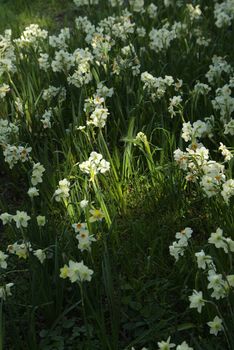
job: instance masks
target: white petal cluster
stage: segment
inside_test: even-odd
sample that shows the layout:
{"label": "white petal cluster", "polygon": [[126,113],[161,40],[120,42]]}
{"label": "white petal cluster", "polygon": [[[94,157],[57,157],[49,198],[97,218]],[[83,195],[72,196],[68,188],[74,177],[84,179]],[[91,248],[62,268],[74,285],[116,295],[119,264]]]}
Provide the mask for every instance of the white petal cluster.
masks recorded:
{"label": "white petal cluster", "polygon": [[80,251],[82,252],[86,250],[89,251],[91,251],[91,246],[92,242],[95,242],[96,240],[93,235],[90,235],[88,228],[86,223],[76,223],[72,225],[72,226],[77,234],[76,237],[79,243],[78,244],[78,249],[82,250]]}
{"label": "white petal cluster", "polygon": [[8,283],[3,286],[0,286],[0,299],[6,300],[7,297],[12,295],[11,288],[13,287],[14,283]]}
{"label": "white petal cluster", "polygon": [[188,242],[192,235],[193,231],[190,227],[187,227],[181,231],[176,233],[175,238],[176,236],[177,241],[174,241],[170,247],[169,245],[169,249],[170,255],[174,257],[176,261],[178,261],[180,256],[183,256],[186,248],[188,246]]}
{"label": "white petal cluster", "polygon": [[89,159],[80,164],[79,165],[80,170],[85,173],[91,175],[91,177],[99,173],[101,173],[103,174],[110,170],[110,163],[104,159],[102,155],[98,153],[93,151],[94,152],[91,152]]}
{"label": "white petal cluster", "polygon": [[200,312],[201,314],[202,308],[205,304],[205,302],[203,298],[203,294],[202,291],[198,291],[194,290],[192,295],[190,296],[189,297],[190,304],[190,308],[196,308],[199,314]]}
{"label": "white petal cluster", "polygon": [[59,202],[63,199],[65,199],[69,197],[70,186],[70,182],[65,178],[64,179],[59,181],[59,185],[55,192],[53,196],[57,202]]}
{"label": "white petal cluster", "polygon": [[9,245],[7,249],[10,254],[14,254],[19,257],[17,258],[23,259],[27,259],[28,256],[30,251],[32,250],[30,242],[24,242],[20,243],[16,242],[10,245]]}
{"label": "white petal cluster", "polygon": [[12,139],[17,138],[18,138],[18,134],[19,130],[18,126],[14,123],[7,121],[9,120],[4,119],[0,119],[0,145],[2,145],[9,144]]}
{"label": "white petal cluster", "polygon": [[167,22],[162,28],[158,29],[152,29],[149,34],[150,42],[150,48],[158,53],[158,52],[165,51],[170,47],[172,41],[176,38],[176,34],[174,30],[173,29],[171,30],[169,29],[169,25]]}
{"label": "white petal cluster", "polygon": [[90,282],[93,274],[93,270],[89,269],[83,262],[84,261],[79,262],[75,262],[71,260],[70,260],[68,265],[64,265],[64,267],[60,269],[60,277],[63,278],[69,278],[71,282],[71,283],[80,282],[82,283],[86,281]]}
{"label": "white petal cluster", "polygon": [[38,24],[30,24],[29,26],[25,28],[25,29],[20,37],[20,38],[14,40],[16,44],[20,47],[28,47],[26,46],[31,45],[35,48],[36,48],[40,45],[40,41],[46,39],[48,35],[48,32],[45,30],[40,28]]}
{"label": "white petal cluster", "polygon": [[220,3],[215,3],[214,12],[214,16],[216,20],[215,23],[215,25],[219,28],[230,26],[234,18],[234,11],[233,0],[227,0]]}
{"label": "white petal cluster", "polygon": [[4,159],[5,157],[5,162],[7,162],[10,168],[11,169],[12,169],[14,165],[18,163],[18,161],[24,162],[29,160],[30,158],[30,153],[32,149],[31,147],[18,146],[7,144],[3,146],[4,152],[3,150]]}
{"label": "white petal cluster", "polygon": [[52,109],[51,108],[47,110],[46,109],[40,120],[42,124],[44,129],[51,128],[51,119],[53,115]]}
{"label": "white petal cluster", "polygon": [[68,28],[62,28],[58,36],[54,36],[56,35],[49,36],[49,45],[55,48],[60,49],[66,49],[68,45],[67,46],[67,42],[70,38],[70,29]]}
{"label": "white petal cluster", "polygon": [[31,180],[32,185],[35,186],[39,183],[42,183],[42,178],[43,174],[45,171],[45,169],[43,165],[38,162],[39,163],[33,163],[33,166]]}
{"label": "white petal cluster", "polygon": [[5,30],[4,34],[0,35],[0,77],[6,72],[10,73],[16,71],[15,61],[16,61],[15,49],[12,43],[12,32],[10,29],[6,29],[8,30]]}

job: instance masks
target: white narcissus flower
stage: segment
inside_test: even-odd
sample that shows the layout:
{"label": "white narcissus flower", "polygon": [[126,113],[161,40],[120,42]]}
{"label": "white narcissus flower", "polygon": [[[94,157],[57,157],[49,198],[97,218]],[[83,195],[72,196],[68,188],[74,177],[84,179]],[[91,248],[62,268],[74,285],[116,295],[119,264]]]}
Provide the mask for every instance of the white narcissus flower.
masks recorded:
{"label": "white narcissus flower", "polygon": [[226,244],[223,236],[223,230],[219,228],[217,228],[216,232],[212,233],[211,234],[210,239],[209,237],[208,241],[210,244],[214,244],[216,248],[221,248],[225,249],[226,248]]}
{"label": "white narcissus flower", "polygon": [[183,343],[177,346],[176,349],[177,350],[193,350],[193,348],[188,346],[187,342],[183,341]]}
{"label": "white narcissus flower", "polygon": [[230,275],[227,275],[226,278],[228,282],[228,284],[230,287],[234,287],[234,274]]}
{"label": "white narcissus flower", "polygon": [[89,220],[89,222],[103,221],[101,220],[105,217],[103,211],[101,209],[97,209],[93,208],[95,209],[90,209],[89,211],[91,215],[91,216]]}
{"label": "white narcissus flower", "polygon": [[80,223],[82,222],[80,222],[72,224],[72,226],[75,231],[75,233],[77,233],[85,231],[85,232],[88,231],[87,223],[86,222]]}
{"label": "white narcissus flower", "polygon": [[190,304],[190,308],[196,308],[199,314],[200,313],[201,313],[202,308],[205,304],[205,302],[203,298],[203,293],[200,291],[198,291],[194,290],[192,295],[190,296],[189,297]]}
{"label": "white narcissus flower", "polygon": [[55,191],[54,196],[55,200],[58,202],[59,202],[63,199],[65,199],[69,197],[70,186],[70,182],[65,178],[64,179],[59,181],[59,185],[57,190]]}
{"label": "white narcissus flower", "polygon": [[65,266],[60,269],[60,277],[63,278],[63,279],[68,277],[70,279],[71,283],[78,282],[91,281],[91,277],[93,273],[93,270],[89,269],[86,265],[85,266],[82,260],[80,263],[70,260],[69,263],[69,265],[63,265]]}
{"label": "white narcissus flower", "polygon": [[1,86],[0,84],[0,97],[1,99],[5,97],[6,95],[10,90],[10,86],[6,84],[2,84]]}
{"label": "white narcissus flower", "polygon": [[191,238],[193,231],[190,227],[186,227],[186,228],[179,232],[177,232],[175,237],[179,240],[178,244],[183,244],[188,241],[189,238]]}
{"label": "white narcissus flower", "polygon": [[227,205],[228,203],[229,205],[229,201],[232,196],[234,196],[234,179],[230,179],[228,180],[223,184],[223,188],[221,192],[221,194],[223,198]]}
{"label": "white narcissus flower", "polygon": [[6,296],[7,297],[12,295],[11,291],[11,287],[15,284],[13,283],[8,283],[4,286],[0,286],[0,299],[6,300]]}
{"label": "white narcissus flower", "polygon": [[162,341],[157,343],[159,348],[159,350],[169,350],[174,347],[175,347],[175,344],[174,343],[170,343],[170,338],[172,337],[169,337],[166,341]]}
{"label": "white narcissus flower", "polygon": [[18,211],[17,209],[16,213],[17,214],[13,216],[13,220],[15,221],[17,228],[27,227],[28,225],[28,221],[31,219],[30,216],[28,216],[26,212],[22,211]]}
{"label": "white narcissus flower", "polygon": [[41,264],[43,264],[44,260],[46,259],[46,255],[44,251],[42,249],[38,249],[34,251],[33,254],[37,257]]}
{"label": "white narcissus flower", "polygon": [[92,242],[95,242],[96,240],[93,235],[89,235],[89,231],[88,230],[84,231],[81,230],[80,232],[76,237],[78,240],[79,241],[78,248],[79,249],[83,252],[85,250],[91,251],[91,246]]}
{"label": "white narcissus flower", "polygon": [[80,200],[80,205],[81,209],[85,209],[89,204],[89,201],[85,199],[84,198],[81,202]]}
{"label": "white narcissus flower", "polygon": [[8,256],[8,255],[1,251],[0,252],[0,267],[4,269],[8,268],[7,267],[7,264],[6,260]]}
{"label": "white narcissus flower", "polygon": [[38,226],[44,226],[46,222],[46,220],[45,216],[38,215],[36,219],[37,219],[37,222]]}
{"label": "white narcissus flower", "polygon": [[31,251],[32,250],[30,242],[25,242],[18,244],[18,242],[16,242],[8,246],[7,251],[12,254],[14,254],[18,256],[18,257],[23,259],[27,259],[28,255],[29,255],[29,251]]}
{"label": "white narcissus flower", "polygon": [[83,172],[91,175],[91,180],[96,174],[100,173],[104,174],[106,172],[110,170],[110,163],[104,159],[102,155],[96,152],[91,152],[90,156],[88,160],[83,162],[80,164],[79,165],[80,170]]}
{"label": "white narcissus flower", "polygon": [[232,153],[228,150],[226,146],[221,142],[220,141],[220,145],[219,149],[224,157],[224,161],[226,162],[230,161],[233,157]]}
{"label": "white narcissus flower", "polygon": [[33,168],[31,180],[33,186],[36,186],[37,184],[42,182],[42,177],[45,170],[44,166],[39,163],[34,163],[33,166]]}
{"label": "white narcissus flower", "polygon": [[210,334],[214,334],[216,337],[218,333],[219,332],[223,330],[222,319],[217,316],[213,319],[214,320],[207,323],[207,324],[210,328]]}
{"label": "white narcissus flower", "polygon": [[213,297],[218,300],[221,298],[223,298],[226,296],[228,287],[227,282],[223,280],[223,278],[222,274],[217,274],[214,270],[210,270],[208,273],[208,279],[209,283],[207,287],[209,289],[213,289],[213,291],[211,295],[211,297]]}
{"label": "white narcissus flower", "polygon": [[205,270],[207,266],[211,265],[212,264],[213,266],[212,261],[212,257],[210,255],[206,255],[204,251],[202,250],[199,252],[195,253],[196,259],[197,257],[197,262],[198,268],[203,269]]}
{"label": "white narcissus flower", "polygon": [[3,213],[0,215],[0,219],[2,220],[3,225],[5,225],[11,222],[13,218],[13,215],[12,215],[8,213]]}
{"label": "white narcissus flower", "polygon": [[39,191],[36,187],[33,187],[29,188],[28,192],[27,192],[30,198],[32,198],[38,196],[39,196]]}
{"label": "white narcissus flower", "polygon": [[182,245],[175,241],[169,246],[169,249],[170,255],[174,257],[177,262],[179,260],[179,256],[183,256],[184,254],[186,245]]}

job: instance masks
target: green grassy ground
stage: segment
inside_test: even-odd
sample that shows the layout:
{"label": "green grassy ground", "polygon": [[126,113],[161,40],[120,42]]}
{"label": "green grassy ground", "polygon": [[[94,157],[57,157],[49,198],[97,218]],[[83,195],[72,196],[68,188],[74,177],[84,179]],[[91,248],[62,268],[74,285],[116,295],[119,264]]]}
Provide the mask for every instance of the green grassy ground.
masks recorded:
{"label": "green grassy ground", "polygon": [[67,0],[52,0],[48,1],[40,0],[34,0],[30,1],[26,0],[0,0],[0,30],[1,32],[7,28],[11,28],[17,36],[27,25],[33,23],[37,23],[42,26],[54,29],[67,26],[72,18],[74,18],[75,7],[71,1]]}

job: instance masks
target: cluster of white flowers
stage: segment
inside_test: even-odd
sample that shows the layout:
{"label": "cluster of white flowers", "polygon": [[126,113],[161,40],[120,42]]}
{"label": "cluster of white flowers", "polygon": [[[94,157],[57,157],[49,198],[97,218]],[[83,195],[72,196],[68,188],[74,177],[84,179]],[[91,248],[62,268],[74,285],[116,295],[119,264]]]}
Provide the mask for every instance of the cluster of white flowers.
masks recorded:
{"label": "cluster of white flowers", "polygon": [[3,84],[1,85],[0,86],[0,99],[1,99],[5,98],[6,94],[10,91],[10,86],[7,84]]}
{"label": "cluster of white flowers", "polygon": [[11,39],[12,35],[12,31],[8,29],[9,30],[5,30],[4,34],[0,36],[0,77],[6,72],[15,72],[16,68],[15,63],[16,59],[14,45],[13,47]]}
{"label": "cluster of white flowers", "polygon": [[14,40],[14,42],[21,48],[29,46],[27,45],[31,45],[35,48],[39,47],[40,41],[46,39],[48,35],[48,31],[45,30],[40,28],[38,24],[30,24],[29,26],[25,28],[25,29],[21,35],[20,38]]}
{"label": "cluster of white flowers", "polygon": [[109,17],[100,22],[98,27],[97,28],[97,32],[101,32],[104,31],[109,39],[112,43],[112,46],[115,42],[114,39],[118,39],[122,41],[122,42],[126,42],[129,36],[134,33],[135,24],[131,19],[131,13],[126,10],[124,11],[123,11],[122,15],[117,17]]}
{"label": "cluster of white flowers", "polygon": [[145,90],[149,93],[152,100],[154,101],[163,97],[169,87],[174,86],[177,91],[182,85],[182,80],[178,80],[175,82],[173,77],[171,76],[165,76],[164,78],[160,77],[155,77],[146,71],[141,74],[141,81],[144,83],[143,88]]}
{"label": "cluster of white flowers", "polygon": [[221,194],[223,198],[227,205],[228,203],[229,205],[229,201],[232,196],[234,196],[234,179],[230,179],[223,183]]}
{"label": "cluster of white flowers", "polygon": [[202,83],[198,81],[197,81],[194,87],[194,93],[197,94],[206,95],[211,91],[211,87],[210,89],[209,85]]}
{"label": "cluster of white flowers", "polygon": [[189,15],[189,16],[191,20],[192,21],[196,19],[199,19],[201,17],[202,13],[201,8],[200,10],[200,5],[196,5],[195,7],[190,3],[191,4],[186,4]]}
{"label": "cluster of white flowers", "polygon": [[72,84],[79,88],[80,87],[89,83],[92,79],[91,66],[92,61],[93,63],[93,56],[88,49],[87,47],[85,50],[81,49],[77,49],[73,54],[74,61],[76,65],[76,68],[72,75],[68,76],[67,80],[68,80],[69,84]]}
{"label": "cluster of white flowers", "polygon": [[150,48],[155,51],[157,52],[166,51],[170,46],[172,41],[176,38],[176,34],[174,29],[169,30],[169,23],[166,23],[162,28],[158,29],[152,29],[149,34],[150,42]]}
{"label": "cluster of white flowers", "polygon": [[187,227],[181,231],[176,233],[175,238],[176,236],[177,241],[174,241],[170,247],[169,245],[169,249],[170,255],[174,257],[177,262],[179,260],[179,256],[183,256],[186,248],[188,245],[188,240],[191,238],[193,231],[190,227]]}
{"label": "cluster of white flowers", "polygon": [[[176,346],[176,345],[177,344],[171,343],[171,337],[170,337],[165,341],[161,341],[157,343],[158,347],[159,350],[170,350],[172,348],[176,347],[176,350],[193,350],[193,348],[188,345],[186,341],[184,341],[180,344]],[[148,349],[144,347],[140,350],[148,350]],[[132,346],[131,350],[135,350],[134,346],[133,348]]]}
{"label": "cluster of white flowers", "polygon": [[97,86],[96,92],[96,96],[99,96],[105,99],[105,98],[110,97],[112,97],[114,93],[114,91],[113,87],[109,88],[103,83],[105,82],[99,82]]}
{"label": "cluster of white flowers", "polygon": [[193,348],[192,348],[188,345],[186,341],[184,341],[179,345],[177,345],[173,343],[171,343],[171,337],[169,337],[166,341],[162,341],[158,342],[158,349],[161,350],[170,350],[170,349],[175,347],[176,346],[176,350],[193,350]]}
{"label": "cluster of white flowers", "polygon": [[158,12],[158,8],[154,3],[150,3],[148,6],[146,12],[147,10],[147,13],[151,19],[155,19],[157,16]]}
{"label": "cluster of white flowers", "polygon": [[215,23],[218,28],[221,28],[226,26],[230,26],[234,18],[234,11],[233,0],[226,0],[220,3],[215,3],[214,10],[214,16],[216,20]]}
{"label": "cluster of white flowers", "polygon": [[38,61],[40,69],[45,70],[43,71],[47,71],[50,67],[50,63],[49,56],[47,53],[40,53],[40,55],[38,59]]}
{"label": "cluster of white flowers", "polygon": [[33,166],[31,180],[32,185],[35,186],[39,183],[42,183],[42,178],[43,174],[45,171],[45,169],[43,165],[42,166],[39,162],[37,163],[33,163]]}
{"label": "cluster of white flowers", "polygon": [[224,124],[224,134],[225,134],[228,135],[226,134],[234,135],[234,119],[231,119],[228,123]]}
{"label": "cluster of white flowers", "polygon": [[230,117],[234,110],[234,97],[231,96],[232,92],[230,87],[229,84],[226,84],[221,88],[216,89],[216,96],[212,101],[212,103],[214,110],[219,110],[220,112],[220,119],[224,122],[229,121]]}
{"label": "cluster of white flowers", "polygon": [[55,52],[55,54],[54,58],[51,63],[51,65],[53,72],[63,72],[68,73],[73,66],[74,68],[75,63],[75,59],[73,55],[67,51],[63,50],[65,49],[60,49],[60,50]]}
{"label": "cluster of white flowers", "polygon": [[[97,127],[102,128],[105,126],[107,118],[109,114],[108,110],[104,105],[104,98],[97,95],[96,94],[93,98],[89,98],[85,100],[85,104],[84,109],[87,113],[90,113],[89,117],[88,115],[87,125],[93,125]],[[106,91],[108,94],[108,89]]]}
{"label": "cluster of white flowers", "polygon": [[[225,169],[224,165],[210,159],[209,158],[209,151],[203,144],[198,142],[198,139],[207,135],[211,137],[212,136],[211,129],[212,131],[211,119],[208,118],[206,123],[199,120],[193,123],[193,125],[189,122],[183,124],[182,137],[186,142],[191,141],[191,144],[186,148],[186,152],[181,151],[179,148],[174,151],[174,158],[179,167],[187,172],[186,181],[199,182],[199,183],[204,193],[207,197],[211,197],[220,193],[227,205],[229,204],[229,200],[234,194],[233,184],[234,180],[230,179],[226,180]],[[226,162],[231,160],[232,156],[231,152],[221,143],[219,149],[224,157]]]}
{"label": "cluster of white flowers", "polygon": [[[233,290],[234,286],[234,274],[218,273],[214,262],[211,256],[205,254],[204,249],[199,252],[195,253],[197,261],[198,268],[204,270],[207,276],[207,291],[211,290],[210,297],[217,300],[222,299],[228,297],[230,290]],[[218,249],[222,249],[226,254],[230,254],[234,253],[234,241],[229,237],[224,237],[222,228],[218,228],[215,232],[211,233],[208,243],[215,246]],[[194,290],[192,295],[189,297],[190,303],[190,308],[195,308],[200,314],[206,302],[210,302],[210,300],[205,300],[203,296],[203,292],[201,291]],[[213,320],[207,323],[210,328],[210,334],[217,336],[218,332],[223,331],[224,328],[221,317],[215,316]]]}
{"label": "cluster of white flowers", "polygon": [[80,282],[91,281],[92,276],[93,274],[93,270],[89,269],[83,262],[84,261],[79,262],[75,262],[71,260],[70,259],[68,265],[65,264],[60,270],[60,277],[64,279],[67,278],[69,278],[71,282],[72,283],[76,282]]}
{"label": "cluster of white flowers", "polygon": [[87,35],[85,39],[85,40],[87,43],[91,43],[93,34],[94,34],[96,29],[95,27],[87,17],[87,16],[82,17],[80,16],[75,19],[75,21],[76,27],[79,32],[79,33],[83,32]]}
{"label": "cluster of white flowers", "polygon": [[0,250],[0,268],[5,269],[7,268],[7,263],[6,261],[8,257],[8,255],[4,253],[4,252]]}
{"label": "cluster of white flowers", "polygon": [[230,64],[229,65],[225,59],[225,58],[215,55],[212,58],[212,63],[213,64],[209,65],[209,70],[205,75],[211,85],[215,85],[215,83],[221,79],[222,73],[226,73],[229,74],[232,72],[232,68]]}
{"label": "cluster of white flowers", "polygon": [[102,128],[105,126],[107,118],[109,114],[108,109],[100,106],[98,106],[92,113],[90,116],[88,122],[87,120],[87,125],[93,124],[93,125],[97,127]]}
{"label": "cluster of white flowers", "polygon": [[230,161],[233,157],[232,153],[228,150],[226,146],[221,142],[220,141],[220,145],[219,149],[224,157],[224,162],[226,162]]}
{"label": "cluster of white flowers", "polygon": [[17,138],[19,130],[18,126],[13,123],[12,123],[5,119],[0,119],[0,145],[9,144],[9,143],[13,137]]}
{"label": "cluster of white flowers", "polygon": [[51,108],[47,110],[46,109],[40,120],[42,124],[44,129],[51,128],[51,119],[53,115],[52,109]]}
{"label": "cluster of white flowers", "polygon": [[113,73],[117,75],[119,75],[121,71],[129,70],[129,68],[132,72],[133,76],[139,75],[140,73],[140,62],[136,53],[134,46],[131,44],[121,48],[120,55],[116,56],[113,63]]}
{"label": "cluster of white flowers", "polygon": [[190,141],[195,142],[199,139],[208,135],[210,137],[212,136],[211,132],[212,130],[212,126],[210,120],[209,120],[206,122],[199,120],[198,120],[192,124],[190,123],[192,122],[183,123],[182,131],[182,135],[181,136],[185,141],[186,142]]}
{"label": "cluster of white flowers", "polygon": [[88,228],[86,223],[74,223],[72,226],[77,234],[76,237],[76,238],[78,241],[78,249],[82,250],[80,251],[82,252],[86,250],[89,251],[91,251],[91,244],[96,241],[95,237],[92,235],[90,235]]}
{"label": "cluster of white flowers", "polygon": [[224,166],[221,164],[214,161],[209,161],[207,162],[208,163],[203,165],[203,174],[200,181],[200,185],[204,192],[208,198],[213,196],[219,193],[221,189],[221,185],[226,183],[225,182],[226,176],[225,177],[224,170]]}
{"label": "cluster of white flowers", "polygon": [[88,160],[83,162],[80,164],[79,165],[80,170],[85,173],[90,175],[92,179],[96,174],[101,173],[103,174],[110,170],[110,163],[104,159],[102,155],[98,153],[93,151],[93,153],[92,151]]}
{"label": "cluster of white flowers", "polygon": [[182,98],[179,94],[178,96],[173,96],[173,97],[169,99],[169,104],[168,111],[170,114],[171,118],[173,118],[178,112],[181,107]]}
{"label": "cluster of white flowers", "polygon": [[54,98],[54,97],[59,96],[59,101],[61,102],[65,100],[66,98],[66,89],[63,87],[59,87],[51,86],[51,84],[48,88],[43,90],[43,92],[42,96],[43,100],[48,101],[49,101]]}
{"label": "cluster of white flowers", "polygon": [[18,163],[18,161],[24,162],[30,160],[30,153],[32,149],[31,147],[27,147],[19,146],[18,147],[14,145],[9,144],[5,144],[4,146],[3,144],[3,153],[5,160],[9,165],[10,169],[12,169],[14,165]]}
{"label": "cluster of white flowers", "polygon": [[59,181],[59,185],[55,192],[53,196],[57,202],[59,202],[63,199],[65,199],[69,197],[70,186],[70,182],[65,178],[64,179]]}
{"label": "cluster of white flowers", "polygon": [[11,290],[12,286],[13,288],[14,283],[8,283],[3,286],[0,286],[0,299],[6,300],[7,297],[12,295]]}
{"label": "cluster of white flowers", "polygon": [[29,242],[23,242],[19,243],[17,242],[12,243],[14,244],[8,245],[7,251],[11,254],[12,254],[16,255],[19,259],[24,259],[24,260],[28,258],[29,254],[32,250],[31,243]]}
{"label": "cluster of white flowers", "polygon": [[129,0],[129,3],[131,7],[131,10],[134,12],[141,13],[145,12],[144,7],[144,0]]}
{"label": "cluster of white flowers", "polygon": [[68,28],[62,28],[58,36],[52,35],[53,36],[49,36],[49,45],[55,48],[60,49],[66,49],[68,46],[67,42],[70,38],[70,29]]}

